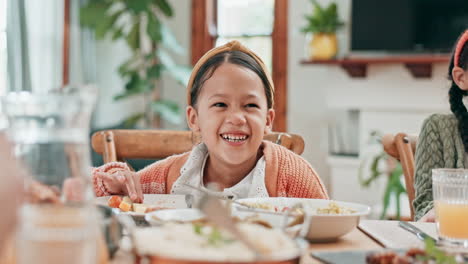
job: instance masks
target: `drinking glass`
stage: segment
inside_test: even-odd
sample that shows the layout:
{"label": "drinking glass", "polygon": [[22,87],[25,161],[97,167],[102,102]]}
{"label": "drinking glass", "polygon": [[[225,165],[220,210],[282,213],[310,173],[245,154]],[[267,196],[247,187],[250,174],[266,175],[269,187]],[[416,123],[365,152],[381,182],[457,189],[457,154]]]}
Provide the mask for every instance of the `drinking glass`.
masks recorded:
{"label": "drinking glass", "polygon": [[446,245],[468,248],[468,170],[462,169],[432,169],[433,194],[437,228],[440,242]]}
{"label": "drinking glass", "polygon": [[16,92],[7,94],[2,100],[2,109],[7,121],[6,133],[13,144],[14,153],[28,173],[24,181],[25,191],[25,200],[19,211],[20,222],[17,230],[16,245],[17,263],[53,264],[66,263],[77,264],[97,262],[97,245],[99,230],[98,214],[94,205],[90,173],[89,130],[90,117],[95,98],[94,89],[88,85],[79,87],[70,87],[62,91],[43,94],[35,94],[27,92]]}

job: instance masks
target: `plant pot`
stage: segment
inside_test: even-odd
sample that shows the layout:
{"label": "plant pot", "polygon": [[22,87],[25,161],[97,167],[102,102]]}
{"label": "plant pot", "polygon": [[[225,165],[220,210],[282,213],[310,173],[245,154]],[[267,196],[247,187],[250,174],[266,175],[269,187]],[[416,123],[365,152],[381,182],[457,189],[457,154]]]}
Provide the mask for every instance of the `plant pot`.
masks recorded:
{"label": "plant pot", "polygon": [[328,60],[333,58],[336,56],[338,49],[338,45],[336,35],[335,33],[317,33],[313,34],[308,43],[308,51],[309,49],[308,55],[311,60]]}

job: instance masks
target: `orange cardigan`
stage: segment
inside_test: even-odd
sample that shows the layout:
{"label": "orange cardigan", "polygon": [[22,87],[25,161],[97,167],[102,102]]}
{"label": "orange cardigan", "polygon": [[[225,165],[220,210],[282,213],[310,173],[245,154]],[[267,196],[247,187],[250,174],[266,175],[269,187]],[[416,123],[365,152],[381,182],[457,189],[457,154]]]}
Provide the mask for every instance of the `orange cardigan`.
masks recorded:
{"label": "orange cardigan", "polygon": [[[285,148],[269,141],[263,141],[262,146],[266,164],[265,173],[265,184],[270,197],[292,197],[305,198],[328,199],[327,193],[320,179],[315,171],[308,162],[300,156]],[[170,192],[173,184],[180,175],[180,170],[185,163],[191,152],[187,152],[182,154],[172,156],[160,161],[154,163],[139,171],[143,193],[165,194]],[[107,192],[101,180],[97,177],[95,172],[99,171],[104,172],[112,172],[116,170],[129,169],[125,163],[117,162],[112,162],[104,165],[93,170],[93,182],[95,194],[99,196],[112,195]]]}

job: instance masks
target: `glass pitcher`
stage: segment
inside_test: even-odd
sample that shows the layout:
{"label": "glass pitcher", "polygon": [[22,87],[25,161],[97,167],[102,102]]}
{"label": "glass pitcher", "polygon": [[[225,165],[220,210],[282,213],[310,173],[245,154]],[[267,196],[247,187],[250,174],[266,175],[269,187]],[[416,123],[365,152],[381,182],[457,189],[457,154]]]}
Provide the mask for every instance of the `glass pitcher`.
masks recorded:
{"label": "glass pitcher", "polygon": [[90,117],[95,99],[94,90],[90,86],[77,89],[68,88],[63,91],[44,94],[34,94],[26,92],[11,93],[2,98],[2,109],[7,122],[7,134],[14,147],[14,153],[28,172],[28,176],[25,180],[25,200],[19,211],[20,220],[17,232],[16,255],[19,263],[51,264],[68,263],[97,263],[98,215],[92,201],[93,197],[89,145],[89,129]]}

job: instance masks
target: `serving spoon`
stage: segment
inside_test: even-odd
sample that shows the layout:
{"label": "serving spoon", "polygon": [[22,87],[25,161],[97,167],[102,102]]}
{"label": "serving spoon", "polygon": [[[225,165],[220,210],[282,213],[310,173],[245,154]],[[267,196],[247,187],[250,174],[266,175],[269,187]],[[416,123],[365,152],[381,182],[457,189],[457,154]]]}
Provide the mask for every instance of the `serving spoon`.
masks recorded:
{"label": "serving spoon", "polygon": [[251,242],[237,227],[232,219],[229,209],[225,207],[222,203],[217,197],[204,193],[197,205],[197,208],[201,210],[205,215],[208,220],[219,227],[224,229],[228,231],[238,239],[242,243],[255,254],[255,257],[257,260],[263,257],[262,249],[256,244]]}

